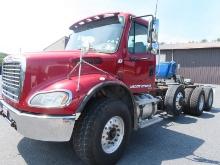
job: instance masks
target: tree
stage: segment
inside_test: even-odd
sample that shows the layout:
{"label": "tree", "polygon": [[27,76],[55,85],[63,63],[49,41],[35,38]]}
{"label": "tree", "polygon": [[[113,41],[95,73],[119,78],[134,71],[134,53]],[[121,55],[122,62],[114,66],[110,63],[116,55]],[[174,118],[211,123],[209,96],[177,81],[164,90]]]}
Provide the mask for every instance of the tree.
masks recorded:
{"label": "tree", "polygon": [[0,52],[0,67],[2,64],[2,62],[5,56],[6,58],[7,54],[5,53]]}
{"label": "tree", "polygon": [[204,43],[208,42],[207,39],[203,39],[199,42]]}

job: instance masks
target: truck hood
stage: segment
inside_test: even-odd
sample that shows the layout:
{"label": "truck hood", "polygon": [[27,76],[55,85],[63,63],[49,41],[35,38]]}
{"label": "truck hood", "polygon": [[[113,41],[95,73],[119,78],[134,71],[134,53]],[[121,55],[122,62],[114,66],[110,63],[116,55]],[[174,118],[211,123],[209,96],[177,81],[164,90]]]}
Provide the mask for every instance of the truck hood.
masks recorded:
{"label": "truck hood", "polygon": [[[80,51],[53,51],[49,52],[29,53],[23,55],[26,57],[26,67],[25,82],[24,87],[30,87],[30,90],[36,87],[42,88],[50,84],[63,79],[67,79],[67,76],[76,65],[80,58]],[[83,59],[101,69],[115,76],[116,62],[116,57],[114,54],[92,53],[87,53]],[[95,69],[90,66],[84,64],[82,67],[82,75],[87,74],[101,73],[96,69]],[[78,68],[70,75],[73,77],[78,75]]]}
{"label": "truck hood", "polygon": [[[72,91],[76,91],[78,79],[78,67],[68,79],[67,75],[71,72],[78,62],[80,58],[80,51],[55,51],[57,52],[52,52],[30,53],[24,54],[24,58],[20,56],[14,57],[8,56],[7,62],[20,61],[22,58],[21,65],[22,71],[19,79],[23,82],[21,86],[22,90],[21,94],[19,97],[19,102],[12,101],[12,99],[4,96],[3,99],[9,104],[15,108],[24,111],[32,112],[37,113],[42,113],[42,109],[35,108],[29,107],[28,103],[28,99],[35,93],[44,90],[67,89]],[[80,82],[81,92],[76,94],[77,99],[73,102],[71,106],[76,106],[82,98],[88,91],[92,87],[104,80],[99,78],[100,76],[106,80],[115,79],[116,61],[116,55],[112,54],[88,53],[82,58],[105,72],[95,69],[88,65],[83,64],[82,67],[81,81]],[[71,114],[76,107],[72,107],[70,108],[66,107],[65,113]],[[64,111],[57,110],[52,112],[55,114],[60,114]],[[50,110],[46,110],[46,112],[44,108],[44,113],[51,114]]]}

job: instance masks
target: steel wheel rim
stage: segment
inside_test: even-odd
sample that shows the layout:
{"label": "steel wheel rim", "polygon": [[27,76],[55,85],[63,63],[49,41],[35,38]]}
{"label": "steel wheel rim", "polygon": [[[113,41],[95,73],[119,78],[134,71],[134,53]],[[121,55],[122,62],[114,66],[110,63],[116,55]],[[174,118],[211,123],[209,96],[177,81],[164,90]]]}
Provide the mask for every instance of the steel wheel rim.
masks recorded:
{"label": "steel wheel rim", "polygon": [[205,100],[204,95],[201,95],[199,99],[199,110],[202,111],[203,109]]}
{"label": "steel wheel rim", "polygon": [[185,98],[184,97],[182,92],[179,92],[176,97],[176,109],[179,110],[183,107],[182,106],[180,102],[181,100],[181,99]]}
{"label": "steel wheel rim", "polygon": [[208,104],[210,107],[212,105],[213,99],[213,94],[211,93],[209,97]]}
{"label": "steel wheel rim", "polygon": [[102,134],[101,140],[101,144],[102,148],[105,153],[110,154],[114,152],[118,149],[121,144],[123,140],[124,134],[124,122],[122,118],[118,116],[114,116],[108,121],[104,127]]}

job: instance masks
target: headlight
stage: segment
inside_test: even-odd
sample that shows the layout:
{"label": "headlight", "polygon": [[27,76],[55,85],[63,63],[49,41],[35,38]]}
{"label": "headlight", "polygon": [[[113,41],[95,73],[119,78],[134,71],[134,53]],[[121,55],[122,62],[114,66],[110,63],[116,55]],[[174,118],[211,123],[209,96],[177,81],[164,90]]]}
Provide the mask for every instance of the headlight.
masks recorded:
{"label": "headlight", "polygon": [[70,102],[72,98],[72,93],[70,91],[64,90],[66,91],[54,91],[40,92],[36,94],[35,94],[31,97],[29,101],[29,105],[33,107],[50,108],[59,108],[67,106]]}

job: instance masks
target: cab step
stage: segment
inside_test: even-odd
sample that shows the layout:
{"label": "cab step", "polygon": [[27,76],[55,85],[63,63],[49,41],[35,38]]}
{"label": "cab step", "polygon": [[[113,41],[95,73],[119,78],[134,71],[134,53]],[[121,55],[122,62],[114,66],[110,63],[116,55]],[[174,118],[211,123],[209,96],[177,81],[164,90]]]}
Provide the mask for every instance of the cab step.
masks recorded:
{"label": "cab step", "polygon": [[154,116],[153,118],[139,121],[138,126],[139,124],[139,128],[142,128],[147,127],[151,125],[155,124],[162,121],[164,119],[158,116]]}

